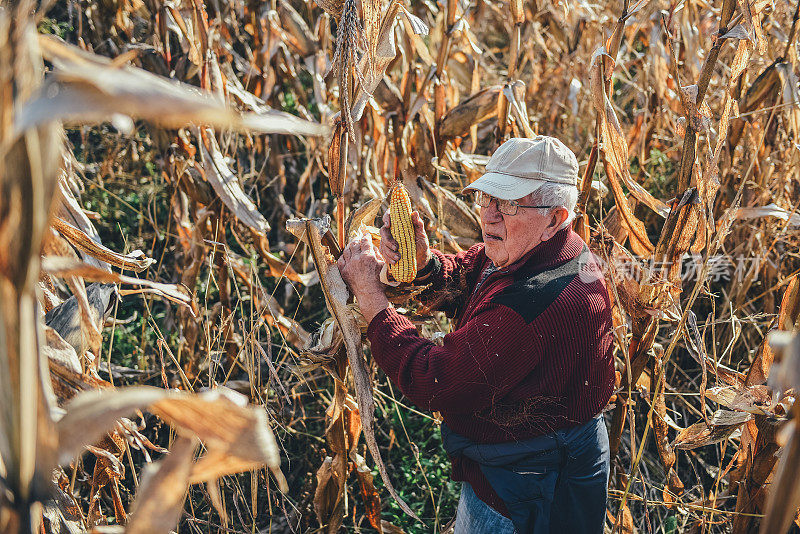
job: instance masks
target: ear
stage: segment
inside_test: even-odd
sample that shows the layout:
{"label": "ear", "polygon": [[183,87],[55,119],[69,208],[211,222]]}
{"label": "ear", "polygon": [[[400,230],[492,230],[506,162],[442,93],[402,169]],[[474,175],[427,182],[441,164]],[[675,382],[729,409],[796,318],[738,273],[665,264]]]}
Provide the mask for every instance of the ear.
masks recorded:
{"label": "ear", "polygon": [[562,207],[558,207],[551,212],[550,219],[547,226],[544,230],[541,237],[542,241],[548,240],[558,232],[561,226],[567,219],[569,214],[566,208]]}

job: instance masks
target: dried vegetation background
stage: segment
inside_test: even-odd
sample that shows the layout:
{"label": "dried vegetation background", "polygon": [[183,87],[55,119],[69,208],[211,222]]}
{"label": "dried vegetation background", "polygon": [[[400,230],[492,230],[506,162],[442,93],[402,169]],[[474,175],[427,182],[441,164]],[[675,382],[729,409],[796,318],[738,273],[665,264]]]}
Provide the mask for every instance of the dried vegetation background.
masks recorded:
{"label": "dried vegetation background", "polygon": [[[618,389],[608,409],[613,465],[606,529],[618,532],[782,532],[797,528],[800,410],[793,405],[799,384],[800,268],[800,103],[796,41],[799,3],[785,0],[581,1],[340,1],[63,0],[0,3],[0,532],[338,532],[445,532],[454,515],[459,486],[449,482],[435,417],[413,409],[370,361],[358,314],[332,260],[349,237],[372,226],[392,183],[402,179],[438,248],[462,250],[480,240],[477,211],[458,191],[480,175],[489,155],[508,136],[557,135],[577,153],[583,170],[577,229],[600,258],[613,302]],[[446,321],[415,303],[413,291],[391,288],[392,297],[432,339],[449,329]]]}

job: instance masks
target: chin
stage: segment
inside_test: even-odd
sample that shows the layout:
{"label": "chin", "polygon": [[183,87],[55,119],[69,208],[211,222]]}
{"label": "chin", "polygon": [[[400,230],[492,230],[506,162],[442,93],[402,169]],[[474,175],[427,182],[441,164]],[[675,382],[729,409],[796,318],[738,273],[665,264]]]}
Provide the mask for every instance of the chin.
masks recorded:
{"label": "chin", "polygon": [[492,261],[498,267],[506,257],[507,259],[507,254],[504,254],[504,251],[500,250],[499,244],[490,240],[488,241],[484,241],[485,247],[484,251],[488,259]]}

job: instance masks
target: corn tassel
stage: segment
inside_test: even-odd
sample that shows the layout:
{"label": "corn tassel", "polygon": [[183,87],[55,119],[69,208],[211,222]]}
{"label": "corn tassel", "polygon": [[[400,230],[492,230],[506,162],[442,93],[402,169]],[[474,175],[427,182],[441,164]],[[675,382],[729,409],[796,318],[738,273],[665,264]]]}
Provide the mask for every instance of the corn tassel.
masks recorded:
{"label": "corn tassel", "polygon": [[398,184],[392,189],[390,201],[391,234],[399,246],[398,251],[400,255],[398,262],[388,267],[389,271],[398,282],[411,282],[415,279],[417,271],[415,232],[411,216],[411,203],[407,192],[402,184]]}

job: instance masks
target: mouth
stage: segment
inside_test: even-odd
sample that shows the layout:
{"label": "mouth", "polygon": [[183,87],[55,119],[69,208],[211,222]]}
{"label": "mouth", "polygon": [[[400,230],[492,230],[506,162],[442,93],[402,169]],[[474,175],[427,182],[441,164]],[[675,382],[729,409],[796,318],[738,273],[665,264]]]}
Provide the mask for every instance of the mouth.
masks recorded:
{"label": "mouth", "polygon": [[499,236],[495,234],[487,233],[489,232],[484,232],[484,237],[486,241],[502,241],[502,237]]}

